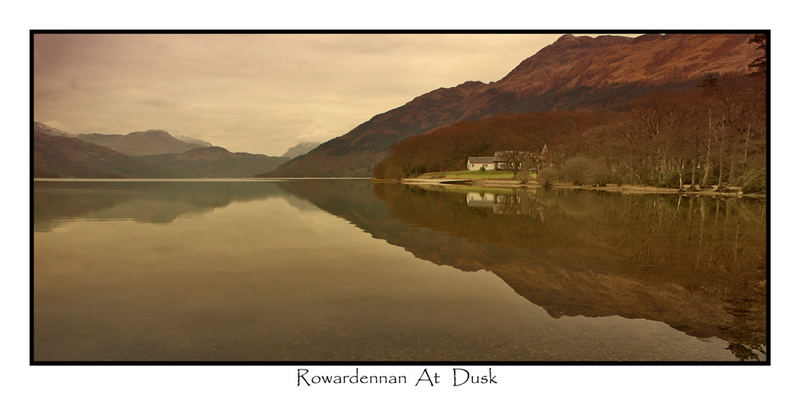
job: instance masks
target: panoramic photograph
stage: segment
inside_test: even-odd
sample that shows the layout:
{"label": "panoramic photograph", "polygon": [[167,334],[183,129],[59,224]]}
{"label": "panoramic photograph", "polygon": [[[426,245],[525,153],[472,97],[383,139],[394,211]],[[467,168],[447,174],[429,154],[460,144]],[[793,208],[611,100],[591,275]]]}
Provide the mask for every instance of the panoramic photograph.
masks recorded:
{"label": "panoramic photograph", "polygon": [[31,227],[31,364],[100,363],[470,363],[557,364],[616,363],[769,364],[769,31],[633,33],[327,32],[62,32],[33,30],[31,34],[30,215]]}

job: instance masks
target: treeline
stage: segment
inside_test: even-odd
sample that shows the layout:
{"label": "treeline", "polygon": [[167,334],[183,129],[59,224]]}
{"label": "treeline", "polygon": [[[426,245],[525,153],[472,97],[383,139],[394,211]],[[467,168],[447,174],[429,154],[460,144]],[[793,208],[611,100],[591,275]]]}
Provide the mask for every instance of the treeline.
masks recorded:
{"label": "treeline", "polygon": [[395,145],[389,155],[375,167],[373,174],[376,178],[391,179],[414,176],[428,172],[463,170],[467,156],[483,156],[510,149],[540,152],[545,143],[548,147],[548,156],[543,177],[581,184],[640,184],[676,187],[689,184],[693,188],[706,188],[712,185],[744,187],[748,192],[764,191],[766,187],[767,118],[765,72],[748,75],[709,75],[694,87],[654,92],[636,101],[627,110],[616,112],[553,112],[533,114],[509,114],[476,121],[463,122],[438,129],[424,135],[414,136]]}
{"label": "treeline", "polygon": [[677,187],[687,184],[704,188],[712,184],[744,186],[750,193],[766,189],[767,112],[766,105],[766,83],[764,74],[741,76],[708,76],[698,88],[682,92],[660,92],[640,99],[625,113],[621,123],[611,128],[609,138],[599,142],[597,154],[606,160],[612,176],[618,175],[626,182]]}
{"label": "treeline", "polygon": [[[507,114],[481,120],[467,121],[440,128],[426,134],[413,136],[396,144],[384,160],[378,163],[374,169],[373,174],[376,178],[397,178],[413,176],[428,172],[465,170],[467,156],[492,156],[494,152],[508,150],[540,152],[544,144],[548,144],[550,152],[558,151],[564,154],[578,150],[585,151],[589,147],[580,147],[585,135],[595,133],[598,128],[617,121],[620,114],[612,112],[545,112],[532,114]],[[569,144],[569,151],[564,151]]]}

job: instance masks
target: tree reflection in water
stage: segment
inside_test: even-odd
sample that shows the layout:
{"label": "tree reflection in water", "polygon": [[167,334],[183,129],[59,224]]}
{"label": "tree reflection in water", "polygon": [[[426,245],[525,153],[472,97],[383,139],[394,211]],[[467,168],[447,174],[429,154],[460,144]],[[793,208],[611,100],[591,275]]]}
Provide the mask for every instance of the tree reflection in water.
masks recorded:
{"label": "tree reflection in water", "polygon": [[[766,202],[753,199],[668,195],[631,195],[587,191],[527,189],[510,190],[463,187],[423,187],[393,184],[362,185],[320,184],[307,191],[302,183],[288,183],[280,186],[351,222],[379,238],[405,248],[419,258],[468,271],[489,270],[501,278],[519,294],[554,316],[617,316],[658,320],[697,338],[719,337],[729,342],[731,353],[741,360],[764,359],[766,350]],[[373,195],[386,205],[375,202]]]}
{"label": "tree reflection in water", "polygon": [[[522,189],[517,190],[464,187],[418,187],[395,184],[373,184],[366,180],[308,180],[273,182],[208,182],[36,182],[33,195],[33,224],[40,261],[38,283],[40,296],[61,289],[59,295],[84,295],[75,299],[37,297],[37,302],[59,300],[41,319],[63,319],[80,329],[75,337],[65,336],[66,323],[37,326],[51,331],[49,341],[59,350],[81,350],[84,328],[105,321],[109,326],[145,305],[150,315],[168,312],[152,306],[163,304],[161,295],[208,296],[204,288],[180,288],[185,274],[197,273],[202,284],[209,280],[204,269],[217,271],[214,255],[197,254],[193,239],[187,236],[178,254],[165,249],[175,242],[132,237],[129,245],[124,232],[112,235],[111,239],[137,251],[150,251],[161,270],[190,261],[194,269],[160,281],[161,285],[131,298],[151,280],[149,265],[119,265],[110,258],[102,275],[96,270],[76,271],[71,283],[60,277],[42,277],[47,270],[62,266],[46,242],[59,241],[68,252],[76,241],[85,246],[94,244],[86,234],[68,236],[73,230],[108,230],[131,220],[153,226],[122,226],[166,235],[196,222],[198,216],[216,220],[217,226],[248,225],[250,230],[237,229],[239,237],[223,243],[204,243],[212,250],[227,257],[229,250],[239,253],[233,264],[257,264],[264,251],[284,251],[258,244],[278,229],[290,230],[300,245],[306,236],[319,237],[292,225],[296,211],[274,224],[273,211],[260,212],[221,210],[218,216],[209,214],[233,203],[276,199],[275,207],[291,206],[317,218],[318,208],[349,221],[373,237],[401,247],[422,260],[468,272],[483,270],[493,273],[519,295],[557,319],[574,316],[643,319],[664,323],[687,335],[713,341],[695,342],[690,348],[671,349],[658,335],[636,332],[645,337],[638,347],[649,347],[668,360],[710,359],[700,350],[713,342],[715,361],[725,357],[762,361],[766,355],[766,203],[761,200],[669,195],[629,195],[585,191]],[[553,359],[591,346],[595,332],[577,330],[533,347]],[[99,303],[114,299],[94,297],[99,293],[124,299],[119,316],[99,315],[86,320]],[[573,328],[569,321],[591,325],[610,320],[551,320],[535,309],[535,327]],[[118,256],[88,247],[86,253],[67,258],[72,262],[101,262],[97,257]],[[124,350],[134,355],[142,349],[111,340],[98,350]],[[226,299],[237,312],[252,306],[261,311],[261,302],[251,305],[238,296]],[[513,322],[507,335],[531,346],[536,332],[515,333]],[[248,328],[250,323],[221,321],[215,330],[229,334],[229,327]],[[612,349],[628,344],[622,332],[611,332],[624,337],[606,345]],[[146,274],[137,282],[129,280],[126,268]],[[218,240],[213,227],[193,234]],[[104,284],[118,280],[121,287],[107,294]],[[509,311],[499,310],[496,314],[510,319],[516,310],[509,305]],[[457,296],[467,298],[486,290],[471,289]],[[249,284],[270,296],[260,280]],[[315,328],[285,321],[287,328]],[[150,343],[151,337],[135,330],[131,332]],[[224,283],[238,290],[241,279]],[[302,285],[304,276],[286,275]],[[429,266],[406,256],[405,262]],[[284,327],[277,333],[298,336]],[[46,304],[38,304],[35,311],[43,312]],[[179,321],[163,320],[167,327]],[[338,262],[349,263],[346,253]],[[488,340],[494,333],[480,332]],[[727,352],[718,339],[728,342]],[[509,292],[492,277],[492,283]],[[169,331],[153,334],[169,337]],[[217,310],[203,313],[215,317]],[[359,240],[368,237],[356,231]],[[614,359],[613,352],[601,358]],[[381,254],[387,246],[379,242]],[[134,257],[126,262],[143,262]],[[334,288],[342,284],[325,283]],[[307,263],[302,256],[296,262]]]}

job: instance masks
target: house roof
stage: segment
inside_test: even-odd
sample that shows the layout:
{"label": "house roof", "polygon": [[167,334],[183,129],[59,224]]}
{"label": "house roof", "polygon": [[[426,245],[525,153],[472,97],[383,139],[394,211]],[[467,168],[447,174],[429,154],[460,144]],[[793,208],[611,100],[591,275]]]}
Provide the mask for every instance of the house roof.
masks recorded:
{"label": "house roof", "polygon": [[468,156],[468,162],[473,163],[492,163],[495,161],[495,157],[474,157],[470,156],[469,158]]}

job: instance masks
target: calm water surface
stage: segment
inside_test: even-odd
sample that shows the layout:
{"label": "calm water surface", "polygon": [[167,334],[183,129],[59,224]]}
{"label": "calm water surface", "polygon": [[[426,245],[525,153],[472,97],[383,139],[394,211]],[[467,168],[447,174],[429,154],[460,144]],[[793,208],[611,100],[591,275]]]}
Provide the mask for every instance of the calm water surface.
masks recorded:
{"label": "calm water surface", "polygon": [[560,361],[764,360],[766,348],[766,206],[763,200],[616,194],[594,192],[423,187],[371,183],[366,180],[293,180],[250,182],[34,182],[34,359],[42,361],[210,360],[311,361],[331,360]]}

